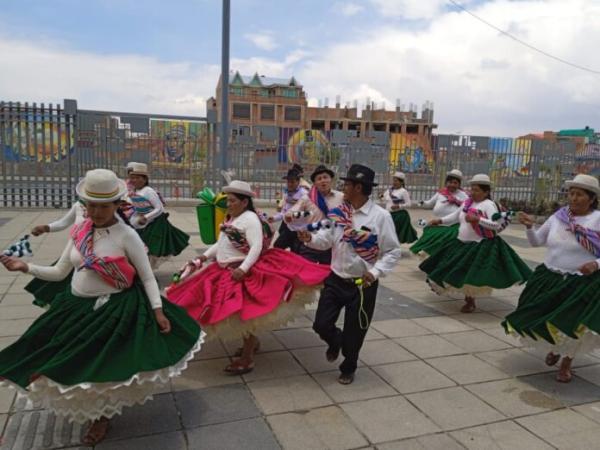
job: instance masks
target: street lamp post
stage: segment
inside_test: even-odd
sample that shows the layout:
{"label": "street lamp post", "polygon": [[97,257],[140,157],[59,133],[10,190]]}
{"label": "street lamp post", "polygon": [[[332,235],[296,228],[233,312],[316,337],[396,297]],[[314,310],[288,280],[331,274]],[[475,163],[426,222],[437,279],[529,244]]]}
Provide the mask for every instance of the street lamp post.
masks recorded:
{"label": "street lamp post", "polygon": [[[220,169],[227,172],[229,163],[228,159],[229,127],[228,96],[229,86],[230,28],[230,0],[222,0],[222,42],[221,75],[221,109],[220,152]],[[221,181],[224,185],[225,182],[222,178]]]}

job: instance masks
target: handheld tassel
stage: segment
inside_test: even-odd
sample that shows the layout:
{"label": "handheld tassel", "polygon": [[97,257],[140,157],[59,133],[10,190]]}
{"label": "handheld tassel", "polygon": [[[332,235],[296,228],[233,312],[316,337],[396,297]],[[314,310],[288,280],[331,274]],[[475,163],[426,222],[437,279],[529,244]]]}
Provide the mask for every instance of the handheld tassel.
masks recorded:
{"label": "handheld tassel", "polygon": [[29,235],[25,235],[22,239],[15,243],[11,245],[8,249],[4,250],[3,254],[7,256],[14,256],[20,258],[24,256],[33,256],[33,252],[32,252],[29,240]]}
{"label": "handheld tassel", "polygon": [[422,218],[421,218],[417,220],[417,225],[422,228],[426,227],[428,225],[428,221]]}

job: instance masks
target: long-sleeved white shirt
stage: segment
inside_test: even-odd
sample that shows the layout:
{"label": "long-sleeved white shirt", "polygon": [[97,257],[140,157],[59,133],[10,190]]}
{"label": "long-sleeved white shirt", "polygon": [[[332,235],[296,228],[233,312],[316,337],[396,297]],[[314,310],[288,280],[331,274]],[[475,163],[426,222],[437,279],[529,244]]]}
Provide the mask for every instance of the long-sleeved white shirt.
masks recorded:
{"label": "long-sleeved white shirt", "polygon": [[[386,209],[389,211],[393,211],[410,207],[411,205],[411,201],[410,196],[408,192],[405,188],[401,188],[392,190],[392,195],[398,199],[400,199],[404,202],[394,204],[392,197],[390,194],[390,190],[388,189],[385,191],[383,197],[386,203]],[[397,209],[392,209],[392,206],[397,206]]]}
{"label": "long-sleeved white shirt", "polygon": [[[433,207],[433,211],[434,216],[440,218],[444,217],[453,213],[461,207],[454,204],[449,204],[447,197],[437,192],[428,200],[423,202],[423,206],[427,208]],[[457,199],[464,202],[469,196],[462,190],[457,190],[454,194]]]}
{"label": "long-sleeved white shirt", "polygon": [[65,215],[59,219],[48,224],[49,230],[51,232],[56,232],[61,231],[75,224],[79,224],[85,220],[87,213],[85,206],[78,201],[76,201]]}
{"label": "long-sleeved white shirt", "polygon": [[227,236],[221,232],[217,242],[206,250],[204,254],[208,259],[215,259],[221,266],[242,261],[240,267],[246,274],[259,258],[262,251],[263,241],[263,231],[261,222],[256,213],[250,211],[246,211],[234,219],[231,225],[244,234],[250,248],[247,255],[235,247]]}
{"label": "long-sleeved white shirt", "polygon": [[[578,269],[586,263],[596,261],[600,265],[600,259],[595,258],[593,254],[584,249],[577,241],[575,235],[568,230],[568,226],[553,215],[539,228],[536,230],[532,228],[527,230],[527,236],[530,243],[534,247],[546,245],[547,248],[544,263],[549,269],[558,272],[582,275]],[[585,216],[574,216],[575,223],[587,228],[600,231],[600,211],[597,210]]]}
{"label": "long-sleeved white shirt", "polygon": [[[153,274],[143,241],[133,229],[121,222],[106,228],[95,228],[94,233],[94,253],[100,257],[114,257],[125,256],[135,268],[153,308],[160,308],[162,304],[158,284]],[[76,270],[81,266],[83,259],[81,254],[75,247],[71,238],[57,263],[53,266],[41,266],[33,264],[28,264],[28,272],[35,277],[48,281],[59,281],[67,277],[70,271],[75,268],[71,284],[73,294],[83,297],[100,297],[120,292],[121,290],[106,283],[95,271],[88,269]]]}
{"label": "long-sleeved white shirt", "polygon": [[[137,229],[142,229],[149,225],[152,221],[164,213],[164,206],[159,196],[155,190],[148,186],[146,186],[129,195],[129,199],[136,209],[129,222]],[[140,224],[139,220],[142,215],[148,220],[145,224]],[[137,210],[141,207],[141,211]]]}
{"label": "long-sleeved white shirt", "polygon": [[[466,214],[461,207],[452,213],[442,218],[442,224],[446,225],[450,225],[455,223],[459,223],[459,230],[458,239],[464,242],[479,242],[484,238],[478,235],[474,230],[471,223],[469,223],[465,220]],[[487,219],[483,218],[480,218],[479,224],[484,228],[496,231],[500,229],[501,224],[498,222],[492,221],[491,218],[498,210],[495,203],[488,199],[481,202],[473,202],[471,208],[481,211],[487,216]]]}
{"label": "long-sleeved white shirt", "polygon": [[401,257],[401,251],[395,230],[394,224],[390,213],[373,202],[369,200],[359,209],[353,211],[352,219],[354,229],[360,229],[364,226],[370,229],[372,233],[377,235],[379,250],[379,257],[374,264],[368,263],[355,252],[351,244],[342,240],[343,228],[338,226],[327,229],[322,229],[312,235],[312,240],[305,245],[317,250],[326,250],[332,247],[332,258],[331,269],[339,276],[343,278],[360,278],[368,271],[376,278],[383,277],[393,269]]}

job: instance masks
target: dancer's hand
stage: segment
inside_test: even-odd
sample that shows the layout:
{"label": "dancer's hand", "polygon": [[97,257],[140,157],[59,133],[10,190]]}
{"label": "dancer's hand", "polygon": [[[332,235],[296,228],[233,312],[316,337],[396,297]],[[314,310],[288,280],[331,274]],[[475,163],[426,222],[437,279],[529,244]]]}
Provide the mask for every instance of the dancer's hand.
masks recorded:
{"label": "dancer's hand", "polygon": [[298,239],[303,242],[306,243],[310,242],[312,240],[312,236],[311,233],[305,230],[302,230],[297,232]]}
{"label": "dancer's hand", "polygon": [[583,274],[585,275],[589,275],[597,271],[599,267],[598,268],[598,264],[596,261],[592,261],[582,265],[578,270]]}
{"label": "dancer's hand", "polygon": [[148,221],[148,219],[144,216],[143,215],[139,217],[138,222],[141,225],[145,225]]}
{"label": "dancer's hand", "polygon": [[428,222],[427,226],[438,226],[442,224],[442,220],[440,219],[433,219]]}
{"label": "dancer's hand", "polygon": [[400,209],[401,208],[397,205],[393,205],[392,204],[391,209],[395,211]]}
{"label": "dancer's hand", "polygon": [[363,276],[362,278],[364,283],[366,287],[368,287],[373,284],[376,280],[375,276],[370,272],[367,271]]}
{"label": "dancer's hand", "polygon": [[284,222],[289,224],[290,223],[292,222],[292,215],[290,213],[286,213],[283,218]]}
{"label": "dancer's hand", "polygon": [[465,220],[469,223],[479,223],[480,219],[480,217],[474,214],[468,214],[465,216]]}
{"label": "dancer's hand", "polygon": [[164,314],[162,308],[158,308],[154,310],[155,313],[155,317],[161,333],[166,334],[168,334],[171,330],[171,324],[169,320]]}
{"label": "dancer's hand", "polygon": [[232,273],[232,278],[233,280],[238,282],[242,280],[246,275],[246,273],[240,268],[236,268]]}
{"label": "dancer's hand", "polygon": [[50,232],[50,229],[48,225],[37,225],[31,230],[31,234],[34,236],[38,236],[43,234],[46,233]]}
{"label": "dancer's hand", "polygon": [[532,217],[527,214],[523,212],[519,212],[518,215],[518,220],[521,224],[526,226],[529,229],[533,227],[534,223],[534,221]]}
{"label": "dancer's hand", "polygon": [[28,273],[28,265],[19,259],[11,257],[4,255],[0,255],[0,263],[4,265],[7,270],[12,272],[19,271],[24,273]]}

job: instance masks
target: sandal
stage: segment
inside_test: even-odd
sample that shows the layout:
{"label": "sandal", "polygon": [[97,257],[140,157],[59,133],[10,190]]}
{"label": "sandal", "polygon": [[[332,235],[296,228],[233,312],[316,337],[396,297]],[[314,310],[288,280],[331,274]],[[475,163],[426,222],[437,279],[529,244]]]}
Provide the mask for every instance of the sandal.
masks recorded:
{"label": "sandal", "polygon": [[243,363],[241,359],[239,359],[231,363],[223,370],[227,373],[233,375],[242,375],[251,372],[254,368],[254,360],[247,363]]}
{"label": "sandal", "polygon": [[463,306],[460,311],[463,313],[470,313],[474,312],[476,308],[474,300],[465,300],[466,303]]}
{"label": "sandal", "polygon": [[[238,358],[242,356],[243,351],[243,347],[239,347],[234,353],[233,356]],[[258,353],[260,350],[260,341],[257,340],[257,342],[255,346],[253,351],[254,353]]]}
{"label": "sandal", "polygon": [[556,381],[563,383],[568,383],[572,381],[573,374],[571,370],[568,371],[564,373],[560,371],[558,372],[556,377]]}
{"label": "sandal", "polygon": [[338,382],[343,385],[347,385],[351,384],[354,380],[354,373],[350,373],[346,374],[342,373],[338,378]]}
{"label": "sandal", "polygon": [[104,439],[108,431],[109,425],[109,419],[105,418],[101,418],[93,422],[82,439],[82,444],[89,446],[94,446],[100,442]]}
{"label": "sandal", "polygon": [[546,356],[545,361],[546,365],[550,366],[554,366],[560,359],[560,354],[556,354],[552,352],[549,352]]}

